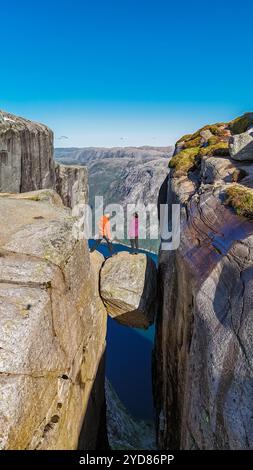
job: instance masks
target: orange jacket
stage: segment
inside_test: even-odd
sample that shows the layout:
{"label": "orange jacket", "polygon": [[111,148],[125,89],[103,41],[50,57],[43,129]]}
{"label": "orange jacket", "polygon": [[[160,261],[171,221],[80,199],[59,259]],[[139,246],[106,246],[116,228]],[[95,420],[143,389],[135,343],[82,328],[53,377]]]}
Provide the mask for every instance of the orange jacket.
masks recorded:
{"label": "orange jacket", "polygon": [[110,224],[109,219],[104,215],[100,218],[99,223],[99,232],[100,236],[105,236],[110,239],[111,239]]}

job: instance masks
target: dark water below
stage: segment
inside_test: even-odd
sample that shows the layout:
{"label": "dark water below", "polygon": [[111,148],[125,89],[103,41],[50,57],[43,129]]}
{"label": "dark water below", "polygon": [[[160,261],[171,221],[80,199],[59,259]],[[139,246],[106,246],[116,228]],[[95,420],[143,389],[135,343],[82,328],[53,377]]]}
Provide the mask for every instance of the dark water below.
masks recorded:
{"label": "dark water below", "polygon": [[[151,369],[152,353],[154,338],[154,325],[147,330],[141,330],[120,325],[108,316],[107,348],[106,359],[106,374],[113,386],[119,397],[130,413],[136,418],[151,421],[153,417],[152,382]],[[115,251],[130,251],[129,247],[119,244],[113,244]],[[105,256],[109,256],[109,250],[103,243],[97,249]],[[152,253],[148,253],[143,250],[138,250],[149,255],[157,264],[157,255]],[[91,248],[94,242],[90,240],[89,244]]]}

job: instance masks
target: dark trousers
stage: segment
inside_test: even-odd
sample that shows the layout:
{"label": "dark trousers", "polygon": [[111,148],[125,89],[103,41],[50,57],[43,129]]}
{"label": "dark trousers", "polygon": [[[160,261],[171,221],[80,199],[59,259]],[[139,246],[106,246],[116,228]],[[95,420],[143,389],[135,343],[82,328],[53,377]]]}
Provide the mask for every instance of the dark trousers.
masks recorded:
{"label": "dark trousers", "polygon": [[95,243],[93,247],[90,251],[92,252],[96,250],[99,245],[102,241],[103,240],[105,240],[108,246],[110,254],[111,256],[113,253],[113,248],[112,244],[106,236],[105,236],[98,238]]}
{"label": "dark trousers", "polygon": [[130,238],[131,247],[133,252],[137,252],[138,250],[138,237],[136,237],[131,239]]}

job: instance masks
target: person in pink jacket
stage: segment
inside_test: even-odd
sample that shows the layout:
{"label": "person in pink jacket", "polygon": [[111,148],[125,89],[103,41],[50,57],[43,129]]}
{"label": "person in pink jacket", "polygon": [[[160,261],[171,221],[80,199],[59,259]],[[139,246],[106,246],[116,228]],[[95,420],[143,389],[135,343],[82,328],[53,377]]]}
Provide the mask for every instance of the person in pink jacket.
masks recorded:
{"label": "person in pink jacket", "polygon": [[129,236],[132,250],[132,254],[137,254],[138,252],[138,248],[139,228],[139,221],[138,214],[139,213],[135,212],[130,222],[129,231]]}

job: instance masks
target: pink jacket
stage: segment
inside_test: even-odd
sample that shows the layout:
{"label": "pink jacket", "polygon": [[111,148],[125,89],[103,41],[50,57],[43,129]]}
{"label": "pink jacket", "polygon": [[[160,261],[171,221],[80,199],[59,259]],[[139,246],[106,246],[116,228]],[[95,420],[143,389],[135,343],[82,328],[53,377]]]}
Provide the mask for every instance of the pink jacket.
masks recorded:
{"label": "pink jacket", "polygon": [[131,220],[129,228],[129,238],[134,238],[138,237],[139,233],[139,219],[134,216]]}

